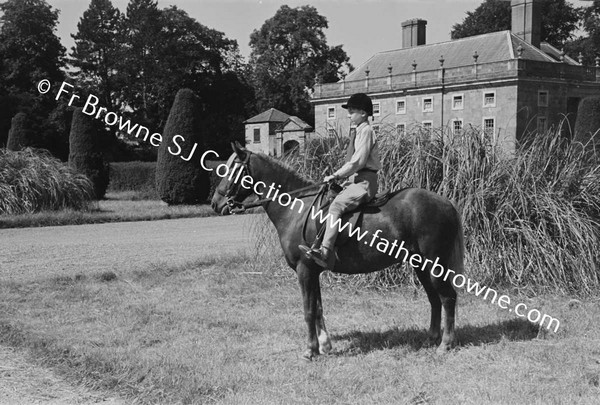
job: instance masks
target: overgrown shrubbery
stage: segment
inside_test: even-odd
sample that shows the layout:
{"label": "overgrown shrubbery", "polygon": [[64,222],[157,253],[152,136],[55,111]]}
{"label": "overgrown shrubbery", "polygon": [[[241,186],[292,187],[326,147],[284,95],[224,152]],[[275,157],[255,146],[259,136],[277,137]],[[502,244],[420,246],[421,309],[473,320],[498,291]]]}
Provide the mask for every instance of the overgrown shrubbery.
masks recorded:
{"label": "overgrown shrubbery", "polygon": [[77,173],[44,150],[34,150],[29,147],[21,151],[11,151],[4,149],[0,149],[0,214],[18,214],[35,212],[43,210],[56,210],[65,208],[80,209],[86,209],[94,194],[93,185],[86,176]]}
{"label": "overgrown shrubbery", "polygon": [[131,162],[114,162],[110,163],[110,179],[108,187],[108,191],[134,191],[138,194],[139,198],[156,199],[160,199],[155,187],[155,180],[156,162],[149,162],[133,161]]}
{"label": "overgrown shrubbery", "polygon": [[[534,288],[538,292],[546,289],[585,294],[595,291],[600,287],[600,165],[596,155],[575,142],[561,138],[559,130],[540,135],[510,156],[495,145],[482,141],[481,132],[472,130],[445,140],[438,133],[428,137],[414,130],[402,136],[384,128],[378,138],[383,166],[380,178],[380,189],[399,189],[405,187],[422,187],[448,197],[462,213],[466,243],[467,273],[473,280],[492,285],[505,283],[524,289]],[[293,157],[289,162],[301,172],[316,181],[342,164],[345,142],[339,139],[313,141],[304,157]],[[375,281],[376,286],[401,283],[413,278],[406,273],[389,272],[357,277],[361,280]],[[315,153],[316,148],[323,149],[324,153]],[[327,150],[327,142],[334,147]]]}
{"label": "overgrown shrubbery", "polygon": [[[582,100],[578,106],[577,119],[574,130],[575,134],[575,139],[584,142],[595,143],[596,150],[600,148],[600,96],[596,96],[594,97],[587,97]],[[591,138],[594,140],[590,142]]]}

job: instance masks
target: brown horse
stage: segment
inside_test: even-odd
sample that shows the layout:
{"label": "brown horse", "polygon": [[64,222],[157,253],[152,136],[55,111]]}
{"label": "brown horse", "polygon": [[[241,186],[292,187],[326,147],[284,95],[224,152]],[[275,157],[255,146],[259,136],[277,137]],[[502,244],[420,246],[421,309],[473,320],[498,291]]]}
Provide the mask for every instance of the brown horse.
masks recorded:
{"label": "brown horse", "polygon": [[[410,260],[427,294],[431,307],[431,320],[428,334],[431,341],[435,343],[442,339],[437,352],[444,352],[455,344],[455,308],[457,295],[451,283],[450,270],[459,275],[463,269],[463,238],[460,216],[450,201],[432,192],[422,189],[411,188],[395,192],[387,203],[374,212],[364,213],[360,227],[361,231],[369,231],[369,237],[363,241],[354,236],[337,249],[338,258],[333,271],[348,274],[367,273],[382,270],[407,258],[409,252],[426,259],[421,269]],[[282,198],[262,199],[261,204],[277,231],[286,260],[289,266],[296,271],[303,297],[305,321],[308,327],[308,349],[302,354],[303,358],[309,360],[320,353],[328,353],[331,349],[331,344],[324,321],[319,277],[323,269],[305,257],[297,246],[304,242],[303,230],[315,194],[314,186],[312,191],[305,190],[296,196],[292,207]],[[264,198],[268,186],[280,193],[291,193],[295,190],[309,188],[314,184],[300,176],[291,169],[266,155],[253,153],[238,145],[232,145],[234,152],[227,164],[230,171],[239,175],[224,176],[213,196],[211,204],[215,211],[224,215],[231,213],[231,207],[241,204],[247,198],[258,193]],[[400,242],[407,252],[399,255],[386,253],[372,245],[376,234],[379,241],[385,239]],[[311,220],[306,232],[306,240],[312,241],[316,234],[316,225]],[[445,311],[445,323],[442,337],[440,328],[442,305]],[[443,272],[433,276],[434,262],[443,267]]]}

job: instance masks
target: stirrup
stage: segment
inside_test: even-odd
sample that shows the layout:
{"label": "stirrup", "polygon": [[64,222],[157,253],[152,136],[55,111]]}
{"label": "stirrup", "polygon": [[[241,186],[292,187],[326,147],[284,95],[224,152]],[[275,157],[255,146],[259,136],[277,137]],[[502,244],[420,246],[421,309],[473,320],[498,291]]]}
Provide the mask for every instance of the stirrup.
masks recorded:
{"label": "stirrup", "polygon": [[[315,249],[309,248],[305,245],[299,245],[299,249],[304,253],[306,258],[310,259],[320,266],[326,269],[332,269],[335,263],[335,253],[333,249],[323,247],[323,249],[327,249],[330,253],[327,260],[322,256],[321,249]],[[333,260],[333,263],[327,263]]]}
{"label": "stirrup", "polygon": [[303,253],[306,258],[308,259],[312,259],[311,253],[314,249],[305,245],[301,244],[297,246]]}

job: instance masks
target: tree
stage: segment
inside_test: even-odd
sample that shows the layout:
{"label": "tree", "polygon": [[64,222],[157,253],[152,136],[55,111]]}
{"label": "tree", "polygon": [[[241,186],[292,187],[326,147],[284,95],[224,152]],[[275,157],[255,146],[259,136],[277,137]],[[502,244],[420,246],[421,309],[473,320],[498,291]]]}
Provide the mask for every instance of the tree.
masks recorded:
{"label": "tree", "polygon": [[199,119],[199,100],[191,89],[181,89],[177,93],[166,124],[162,141],[159,146],[156,170],[156,188],[162,200],[170,204],[195,204],[205,202],[208,196],[210,186],[208,172],[202,168],[199,153],[203,148],[202,136],[204,135],[204,130]]}
{"label": "tree", "polygon": [[132,0],[128,3],[124,25],[124,48],[125,52],[120,69],[124,76],[125,83],[123,89],[124,98],[128,106],[137,112],[137,117],[145,123],[153,123],[157,122],[152,118],[157,116],[157,95],[156,88],[159,78],[165,78],[160,72],[160,63],[164,61],[161,51],[161,13],[155,0]]}
{"label": "tree", "polygon": [[99,97],[103,106],[108,106],[112,111],[117,104],[116,91],[119,87],[117,72],[118,63],[122,55],[122,15],[112,4],[110,0],[91,0],[89,7],[84,13],[77,26],[78,30],[75,35],[71,35],[76,45],[72,47],[70,63],[79,70],[72,75],[78,80],[78,88],[82,88]]}
{"label": "tree", "polygon": [[600,0],[596,0],[588,7],[583,7],[578,10],[580,14],[581,21],[580,26],[587,35],[585,35],[568,42],[565,47],[567,53],[578,56],[580,53],[583,57],[583,65],[593,66],[595,63],[595,58],[600,56]]}
{"label": "tree", "polygon": [[104,197],[109,181],[109,166],[104,160],[100,150],[101,144],[100,139],[98,135],[102,129],[94,119],[83,112],[83,108],[76,108],[73,114],[72,124],[69,139],[69,144],[70,150],[68,162],[70,167],[87,176],[93,184],[96,199],[100,199]]}
{"label": "tree", "polygon": [[31,133],[28,128],[27,118],[26,114],[21,112],[16,114],[12,119],[11,127],[8,136],[6,147],[9,150],[18,151],[30,145],[31,141]]}
{"label": "tree", "polygon": [[124,53],[118,68],[122,81],[120,85],[122,102],[133,110],[129,115],[136,121],[150,128],[162,128],[166,122],[177,91],[183,87],[191,89],[199,96],[200,112],[204,119],[203,124],[208,135],[205,143],[218,152],[226,153],[229,140],[243,140],[243,128],[241,123],[246,117],[253,98],[250,85],[243,78],[243,66],[236,41],[226,38],[223,33],[205,26],[189,16],[185,11],[173,6],[159,11],[154,0],[130,0],[124,22]]}
{"label": "tree", "polygon": [[[467,12],[467,16],[462,23],[453,24],[450,38],[454,39],[511,29],[511,1],[484,0],[473,12]],[[572,34],[577,27],[579,16],[577,9],[565,0],[546,0],[540,2],[542,18],[541,40],[549,43],[554,46],[562,47],[567,40],[571,38]]]}
{"label": "tree", "polygon": [[40,80],[46,79],[55,85],[63,81],[64,75],[60,69],[64,64],[64,49],[55,33],[59,14],[45,0],[8,0],[0,4],[0,68],[0,107],[3,111],[0,115],[0,144],[4,143],[10,124],[10,117],[21,111],[27,113],[31,129],[36,135],[35,146],[49,148],[53,153],[55,141],[62,135],[57,132],[55,123],[49,118],[57,104],[53,98],[38,92],[37,85]]}
{"label": "tree", "polygon": [[258,108],[262,110],[272,107],[297,115],[309,122],[314,120],[307,90],[314,86],[316,76],[320,76],[323,80],[334,81],[340,79],[342,71],[352,69],[348,57],[341,47],[328,47],[324,31],[328,26],[327,19],[319,14],[312,5],[293,8],[284,5],[276,12],[275,16],[265,21],[261,28],[252,32],[250,39],[251,52],[250,63],[254,68],[252,81],[256,92]]}

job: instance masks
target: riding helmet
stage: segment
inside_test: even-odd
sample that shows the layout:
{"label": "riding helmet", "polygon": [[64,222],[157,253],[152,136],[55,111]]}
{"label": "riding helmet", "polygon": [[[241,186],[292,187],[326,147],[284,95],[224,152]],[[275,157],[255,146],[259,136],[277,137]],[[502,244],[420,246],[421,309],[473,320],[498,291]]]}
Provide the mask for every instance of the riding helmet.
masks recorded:
{"label": "riding helmet", "polygon": [[347,103],[342,105],[343,109],[353,108],[362,110],[366,112],[368,116],[373,116],[373,105],[370,97],[363,93],[357,93],[352,95],[349,99]]}

